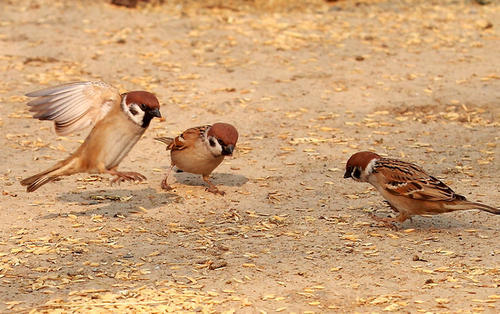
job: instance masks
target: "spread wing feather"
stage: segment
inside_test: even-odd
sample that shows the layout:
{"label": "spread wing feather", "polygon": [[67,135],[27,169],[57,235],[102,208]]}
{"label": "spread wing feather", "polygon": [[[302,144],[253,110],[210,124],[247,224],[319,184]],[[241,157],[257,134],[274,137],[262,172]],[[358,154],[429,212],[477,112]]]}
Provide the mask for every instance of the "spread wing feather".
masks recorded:
{"label": "spread wing feather", "polygon": [[95,124],[100,120],[110,111],[112,107],[120,104],[121,96],[118,89],[102,81],[89,81],[85,82],[80,82],[70,83],[36,91],[27,94],[25,96],[37,98],[27,103],[31,107],[29,111],[34,112],[33,117],[40,120],[50,120],[55,122],[55,130],[58,135],[66,135],[78,131]]}
{"label": "spread wing feather", "polygon": [[398,160],[384,158],[377,161],[374,171],[380,174],[383,179],[385,189],[392,194],[407,197],[418,200],[437,201],[451,201],[464,198],[463,196],[456,194],[452,189],[442,182],[434,177],[427,174],[423,169],[416,165]]}

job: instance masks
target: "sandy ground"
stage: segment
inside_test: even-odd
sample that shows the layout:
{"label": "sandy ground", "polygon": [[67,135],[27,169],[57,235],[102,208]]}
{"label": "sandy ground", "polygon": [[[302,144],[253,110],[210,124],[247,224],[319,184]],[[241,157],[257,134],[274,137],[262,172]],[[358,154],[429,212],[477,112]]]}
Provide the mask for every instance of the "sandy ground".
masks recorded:
{"label": "sandy ground", "polygon": [[[237,7],[164,5],[129,9],[114,7],[102,1],[1,1],[0,6],[0,149],[2,191],[0,213],[0,312],[110,310],[123,311],[183,311],[255,313],[292,312],[500,312],[500,217],[477,211],[458,212],[431,217],[415,217],[394,230],[378,225],[369,215],[387,216],[392,214],[372,187],[341,178],[347,158],[356,151],[368,150],[418,163],[469,199],[499,206],[500,38],[500,5],[480,6],[469,1],[343,2],[309,7],[304,10],[241,9]],[[110,186],[110,177],[76,175],[49,184],[28,195],[18,181],[46,168],[74,151],[86,134],[57,138],[49,122],[31,120],[23,93],[65,81],[102,79],[124,90],[146,89],[159,95],[164,122],[156,120],[119,168],[144,173],[149,181]],[[170,160],[162,144],[154,142],[154,136],[173,136],[186,128],[219,121],[232,123],[241,131],[237,154],[215,170],[214,180],[227,194],[223,197],[207,193],[200,177],[183,173],[173,176],[174,191],[164,193],[159,186]]]}

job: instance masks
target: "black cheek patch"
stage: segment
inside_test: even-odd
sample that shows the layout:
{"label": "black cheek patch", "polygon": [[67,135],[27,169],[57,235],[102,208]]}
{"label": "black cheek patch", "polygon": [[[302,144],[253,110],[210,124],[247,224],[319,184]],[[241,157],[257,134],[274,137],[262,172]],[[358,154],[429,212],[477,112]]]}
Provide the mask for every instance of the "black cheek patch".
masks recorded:
{"label": "black cheek patch", "polygon": [[358,179],[360,179],[361,173],[360,169],[359,168],[355,168],[355,170],[353,172],[352,176]]}
{"label": "black cheek patch", "polygon": [[138,114],[138,111],[133,108],[130,108],[130,111],[134,116]]}
{"label": "black cheek patch", "polygon": [[211,147],[215,147],[215,141],[213,139],[209,139],[209,143]]}

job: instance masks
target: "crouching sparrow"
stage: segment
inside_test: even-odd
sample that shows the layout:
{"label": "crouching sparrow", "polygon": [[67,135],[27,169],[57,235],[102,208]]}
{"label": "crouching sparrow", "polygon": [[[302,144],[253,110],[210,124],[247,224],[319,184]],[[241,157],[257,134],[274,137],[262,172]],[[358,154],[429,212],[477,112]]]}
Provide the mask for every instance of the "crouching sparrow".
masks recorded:
{"label": "crouching sparrow", "polygon": [[207,191],[223,195],[225,193],[217,188],[209,179],[210,174],[224,159],[224,157],[232,154],[238,139],[238,133],[234,126],[226,123],[214,123],[216,124],[197,127],[188,129],[175,138],[161,137],[155,139],[167,145],[167,150],[171,150],[171,166],[162,182],[162,188],[166,190],[173,189],[168,184],[168,178],[174,166],[183,171],[195,174],[201,174],[204,180],[209,186]]}
{"label": "crouching sparrow", "polygon": [[403,222],[408,218],[415,215],[439,214],[459,210],[478,209],[499,215],[500,209],[467,200],[464,196],[457,194],[448,186],[434,177],[429,175],[419,166],[406,162],[388,158],[384,158],[373,152],[358,152],[351,156],[347,163],[344,178],[351,178],[357,181],[371,183],[387,201],[392,209],[399,213],[396,218],[377,218],[387,224],[395,222]]}
{"label": "crouching sparrow", "polygon": [[66,135],[94,125],[91,131],[81,146],[68,158],[59,162],[49,169],[21,181],[22,185],[27,186],[28,193],[34,191],[43,185],[61,176],[66,176],[78,173],[107,173],[117,177],[111,182],[119,182],[128,180],[139,181],[146,179],[142,174],[135,172],[119,172],[117,168],[119,164],[137,142],[148,127],[153,117],[161,117],[158,99],[151,93],[144,91],[134,91],[122,94],[115,87],[100,81],[80,82],[66,84],[28,93],[27,97],[38,97],[28,103],[34,113],[34,118],[41,120],[52,120],[55,124],[55,130],[58,135]]}

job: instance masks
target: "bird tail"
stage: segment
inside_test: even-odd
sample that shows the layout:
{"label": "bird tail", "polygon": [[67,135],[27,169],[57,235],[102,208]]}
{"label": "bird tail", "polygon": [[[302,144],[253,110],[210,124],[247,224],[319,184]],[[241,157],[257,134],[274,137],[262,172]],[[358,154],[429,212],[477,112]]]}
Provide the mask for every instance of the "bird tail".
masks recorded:
{"label": "bird tail", "polygon": [[174,139],[169,137],[158,137],[154,139],[156,140],[163,143],[167,145],[167,149],[169,149],[174,141]]}
{"label": "bird tail", "polygon": [[479,209],[480,210],[486,211],[493,214],[499,215],[500,213],[500,209],[480,203],[476,202],[473,202],[465,200],[466,201],[462,201],[450,204],[445,207],[449,208],[447,209],[456,210]]}
{"label": "bird tail", "polygon": [[65,160],[58,163],[52,167],[42,172],[22,180],[20,183],[24,186],[27,186],[27,192],[33,192],[39,188],[43,185],[56,179],[57,177],[71,174],[67,166],[70,165],[72,160]]}

